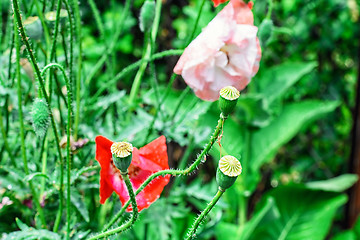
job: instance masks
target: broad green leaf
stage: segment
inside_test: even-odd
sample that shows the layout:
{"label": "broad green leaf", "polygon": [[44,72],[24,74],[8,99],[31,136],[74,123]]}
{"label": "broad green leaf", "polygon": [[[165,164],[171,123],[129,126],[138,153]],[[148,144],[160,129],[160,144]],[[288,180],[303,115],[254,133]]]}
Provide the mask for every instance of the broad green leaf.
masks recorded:
{"label": "broad green leaf", "polygon": [[261,85],[260,93],[264,95],[267,101],[268,105],[269,105],[276,99],[282,96],[286,91],[288,89],[293,85],[305,75],[309,73],[317,66],[317,62],[310,62],[306,63],[302,62],[287,62],[280,65],[275,66],[266,70],[262,72],[260,79],[258,80]]}
{"label": "broad green leaf", "polygon": [[276,154],[276,153],[281,146],[286,143],[297,134],[300,129],[311,122],[319,118],[325,114],[333,111],[338,106],[338,102],[325,102],[313,100],[311,101],[306,101],[298,103],[293,103],[285,106],[282,113],[268,125],[268,126],[257,131],[253,134],[251,144],[251,159],[250,163],[253,170],[257,171],[264,163],[272,159]]}
{"label": "broad green leaf", "polygon": [[330,228],[337,209],[347,201],[346,195],[328,192],[309,190],[300,186],[282,186],[271,191],[267,196],[274,198],[275,202],[274,209],[278,211],[279,214],[271,215],[267,214],[258,225],[259,226],[251,236],[250,239],[275,240],[296,240],[301,239],[324,240]]}
{"label": "broad green leaf", "polygon": [[257,211],[255,213],[251,219],[244,225],[243,226],[239,226],[235,224],[223,222],[221,222],[216,226],[215,233],[217,237],[217,239],[238,239],[245,240],[250,239],[250,238],[252,234],[256,229],[259,223],[274,204],[274,200],[270,197],[266,199],[266,203]]}
{"label": "broad green leaf", "polygon": [[310,189],[327,191],[338,192],[342,192],[349,188],[358,180],[358,176],[355,174],[343,174],[343,175],[327,180],[311,182],[306,183],[305,186]]}
{"label": "broad green leaf", "polygon": [[331,240],[357,240],[356,234],[352,231],[348,230],[349,231],[345,231],[338,234],[334,236]]}

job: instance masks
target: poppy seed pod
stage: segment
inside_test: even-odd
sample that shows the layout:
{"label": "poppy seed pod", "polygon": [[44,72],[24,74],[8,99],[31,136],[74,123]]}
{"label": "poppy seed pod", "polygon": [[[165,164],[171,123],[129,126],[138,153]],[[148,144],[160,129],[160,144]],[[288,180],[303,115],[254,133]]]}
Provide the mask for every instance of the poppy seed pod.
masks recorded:
{"label": "poppy seed pod", "polygon": [[239,160],[232,156],[231,155],[227,155],[227,156],[222,157],[219,162],[219,164],[216,175],[216,180],[219,186],[222,190],[225,190],[233,185],[239,175],[241,174],[242,170],[241,164],[240,164]]}
{"label": "poppy seed pod", "polygon": [[110,149],[113,156],[113,161],[115,165],[120,171],[122,173],[127,173],[127,172],[132,160],[132,154],[133,148],[132,144],[131,144],[127,142],[116,142],[112,144]]}
{"label": "poppy seed pod", "polygon": [[237,103],[237,101],[240,95],[239,91],[234,87],[230,86],[226,86],[228,87],[225,87],[220,90],[219,105],[220,109],[224,116],[227,116],[232,113]]}
{"label": "poppy seed pod", "polygon": [[143,5],[140,11],[139,23],[140,29],[142,32],[146,32],[150,30],[152,26],[154,20],[155,14],[155,1],[151,0],[146,0]]}
{"label": "poppy seed pod", "polygon": [[29,16],[24,22],[24,26],[26,30],[27,35],[31,38],[29,39],[40,40],[42,37],[43,33],[43,29],[41,23],[41,22],[37,16]]}
{"label": "poppy seed pod", "polygon": [[34,129],[35,132],[38,137],[43,137],[45,134],[48,128],[49,124],[49,113],[47,104],[44,99],[42,99],[36,98],[34,101],[31,112],[33,125]]}

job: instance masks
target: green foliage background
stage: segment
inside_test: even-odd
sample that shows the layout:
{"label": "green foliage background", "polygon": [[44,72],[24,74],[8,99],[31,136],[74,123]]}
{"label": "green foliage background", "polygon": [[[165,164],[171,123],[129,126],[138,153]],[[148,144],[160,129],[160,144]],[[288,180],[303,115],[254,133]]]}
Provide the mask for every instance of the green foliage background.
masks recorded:
{"label": "green foliage background", "polygon": [[[122,235],[120,239],[183,239],[196,216],[212,198],[216,191],[215,172],[220,155],[231,154],[241,159],[243,173],[232,188],[228,190],[198,231],[198,239],[326,239],[343,240],[360,238],[360,221],[351,229],[344,231],[343,226],[345,222],[344,207],[347,202],[345,191],[357,181],[357,177],[349,174],[350,134],[352,127],[352,113],[355,103],[360,30],[359,25],[360,2],[356,0],[296,0],[290,1],[274,1],[271,17],[274,26],[268,39],[262,39],[262,58],[259,71],[240,98],[235,112],[226,122],[222,139],[222,148],[215,144],[206,163],[199,168],[196,174],[174,180],[167,186],[161,198],[141,213],[139,221],[129,230]],[[136,71],[132,71],[114,84],[108,84],[120,71],[142,57],[145,37],[138,27],[138,17],[143,0],[136,0],[129,16],[125,22],[122,34],[107,62],[92,78],[88,78],[98,60],[113,40],[114,31],[124,10],[123,1],[95,1],[104,27],[104,39],[95,21],[93,13],[87,1],[83,0],[79,4],[82,15],[83,76],[81,94],[79,137],[90,141],[74,153],[71,180],[72,226],[72,239],[84,239],[93,233],[100,231],[110,218],[118,212],[121,204],[115,194],[103,205],[99,205],[99,171],[96,167],[94,137],[100,134],[114,140],[128,139],[138,148],[163,133],[168,141],[169,165],[174,168],[184,167],[194,159],[207,141],[217,121],[219,113],[217,102],[212,103],[199,100],[193,93],[185,90],[186,86],[180,76],[176,78],[155,122],[153,132],[148,130],[156,114],[157,96],[152,84],[154,73],[148,69],[143,79],[134,114],[128,115],[128,96]],[[40,228],[38,217],[32,205],[28,181],[34,178],[37,182],[37,189],[44,194],[44,208],[50,226],[54,223],[58,203],[59,173],[53,134],[48,130],[47,160],[47,174],[41,174],[41,154],[42,140],[36,137],[30,120],[32,103],[37,94],[37,85],[26,67],[22,67],[23,93],[26,135],[26,150],[30,160],[31,175],[26,175],[22,169],[19,138],[19,123],[15,85],[11,66],[11,26],[10,1],[1,1],[0,76],[0,104],[9,145],[18,167],[13,167],[5,147],[5,141],[0,140],[0,199],[10,198],[12,204],[0,206],[0,232],[3,239],[60,239],[65,230],[55,233]],[[164,1],[155,52],[171,49],[181,49],[185,47],[201,5],[201,0]],[[177,56],[155,60],[155,68],[161,96],[165,93]],[[64,137],[66,128],[66,106],[61,88],[66,83],[59,77],[59,86],[52,96],[56,120]],[[196,35],[200,32],[222,7],[214,9],[210,0],[204,5]],[[254,6],[255,25],[259,26],[265,20],[269,2],[257,0]],[[41,53],[45,39],[36,40],[34,36],[31,40],[37,54],[37,61],[44,67],[45,59]],[[66,57],[60,43],[56,50],[58,62],[64,63]],[[34,8],[25,12],[27,16],[37,15]],[[180,100],[183,100],[175,116],[174,111]],[[96,95],[98,90],[105,89],[100,95]]]}

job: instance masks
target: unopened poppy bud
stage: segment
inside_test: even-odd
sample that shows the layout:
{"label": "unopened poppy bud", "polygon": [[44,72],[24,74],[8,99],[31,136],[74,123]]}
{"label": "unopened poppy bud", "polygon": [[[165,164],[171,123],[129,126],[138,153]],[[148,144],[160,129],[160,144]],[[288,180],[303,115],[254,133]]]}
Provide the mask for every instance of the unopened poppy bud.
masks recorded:
{"label": "unopened poppy bud", "polygon": [[24,26],[26,30],[27,35],[31,38],[29,39],[40,40],[41,38],[43,33],[43,29],[41,23],[41,22],[37,16],[29,16],[24,22]]}
{"label": "unopened poppy bud", "polygon": [[132,154],[133,148],[132,144],[131,144],[127,142],[116,142],[112,144],[110,149],[113,156],[113,161],[115,165],[120,171],[122,173],[127,173],[127,172],[132,160]]}
{"label": "unopened poppy bud", "polygon": [[140,29],[142,32],[146,32],[150,30],[152,26],[155,15],[155,1],[153,0],[146,0],[141,8],[140,12],[139,23]]}
{"label": "unopened poppy bud", "polygon": [[233,185],[237,178],[241,173],[242,172],[242,168],[240,163],[239,160],[234,157],[230,155],[229,155],[222,157],[219,162],[219,164],[216,175],[216,180],[220,188],[220,189],[225,190]]}
{"label": "unopened poppy bud", "polygon": [[43,99],[36,98],[33,104],[31,113],[34,130],[35,132],[38,137],[43,137],[45,134],[48,128],[49,124],[49,113],[47,104],[45,100]]}
{"label": "unopened poppy bud", "polygon": [[273,21],[270,19],[264,19],[260,25],[259,28],[259,33],[258,33],[261,44],[261,46],[265,47],[267,44],[272,35],[274,26]]}
{"label": "unopened poppy bud", "polygon": [[240,93],[236,88],[231,86],[226,86],[228,87],[225,87],[220,90],[219,105],[220,109],[224,116],[227,116],[232,113],[237,103],[237,101],[240,95]]}

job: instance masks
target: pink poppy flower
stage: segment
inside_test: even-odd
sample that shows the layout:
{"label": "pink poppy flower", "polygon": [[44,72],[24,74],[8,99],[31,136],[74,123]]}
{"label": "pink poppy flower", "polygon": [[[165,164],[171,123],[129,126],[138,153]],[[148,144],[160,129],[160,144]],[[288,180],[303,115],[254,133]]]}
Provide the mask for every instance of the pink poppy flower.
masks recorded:
{"label": "pink poppy flower", "polygon": [[253,24],[253,15],[249,6],[241,0],[230,0],[229,4],[213,19],[203,31],[185,50],[174,69],[175,74],[181,74],[185,81],[194,91],[200,99],[213,101],[218,99],[220,90],[226,86],[232,86],[236,88],[240,91],[245,88],[253,76],[258,72],[261,55],[261,50],[258,38],[256,37],[257,29]]}
{"label": "pink poppy flower", "polygon": [[[142,183],[152,174],[161,170],[169,169],[166,142],[165,136],[161,136],[138,150],[137,148],[133,147],[132,158],[132,162],[128,170],[130,180],[135,191],[139,188]],[[103,204],[111,195],[114,190],[119,196],[123,206],[129,199],[128,191],[119,171],[115,166],[112,159],[112,154],[110,149],[113,142],[110,140],[102,136],[98,136],[95,138],[96,148],[96,160],[101,164],[100,177],[100,203]],[[170,177],[168,174],[166,177],[160,176],[156,178],[139,193],[136,197],[139,212],[143,209],[149,207],[152,203],[158,199],[164,187],[168,184]],[[127,211],[132,211],[131,204],[127,209]]]}

